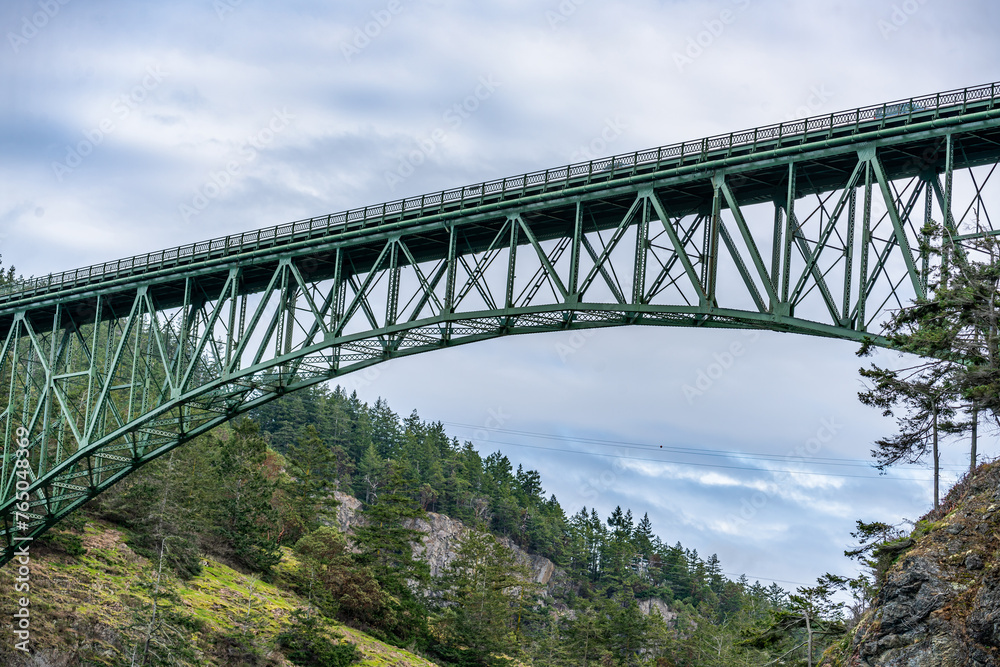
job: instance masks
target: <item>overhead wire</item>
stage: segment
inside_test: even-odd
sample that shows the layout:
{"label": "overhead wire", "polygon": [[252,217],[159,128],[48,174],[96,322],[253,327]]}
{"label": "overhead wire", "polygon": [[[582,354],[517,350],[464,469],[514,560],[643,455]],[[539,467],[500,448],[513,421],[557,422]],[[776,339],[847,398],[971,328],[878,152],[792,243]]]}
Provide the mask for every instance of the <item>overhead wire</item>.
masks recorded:
{"label": "overhead wire", "polygon": [[[528,431],[474,425],[457,422],[442,422],[443,425],[515,435],[520,435],[563,442],[590,444],[605,447],[609,446],[635,448],[647,451],[699,456],[705,456],[766,461],[772,461],[827,466],[871,468],[871,463],[856,459],[842,459],[830,457],[805,457],[799,458],[770,454],[751,454],[735,450],[707,449],[671,446],[659,446],[643,443],[583,437],[572,437]],[[678,465],[749,471],[863,479],[885,479],[886,475],[854,475],[843,473],[775,469],[764,467],[742,466],[641,457],[627,454],[584,451],[577,449],[565,449],[520,442],[489,441],[493,444],[583,455],[597,456]],[[899,481],[932,481],[931,479],[911,477],[887,477]],[[951,468],[940,468],[948,472],[956,472]]]}

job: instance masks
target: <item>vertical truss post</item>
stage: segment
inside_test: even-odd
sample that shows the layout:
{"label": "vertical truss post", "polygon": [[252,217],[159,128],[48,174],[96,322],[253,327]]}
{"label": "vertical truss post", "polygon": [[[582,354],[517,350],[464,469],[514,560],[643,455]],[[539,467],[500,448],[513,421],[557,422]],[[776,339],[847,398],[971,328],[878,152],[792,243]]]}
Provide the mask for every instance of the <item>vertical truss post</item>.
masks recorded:
{"label": "vertical truss post", "polygon": [[[138,366],[140,357],[140,353],[142,342],[144,313],[141,307],[136,313],[137,320],[134,330],[134,338],[132,346],[132,365],[130,373],[128,399],[126,421],[131,422],[137,413],[133,409],[136,396],[137,379],[139,370]],[[72,355],[71,347],[66,354]],[[133,434],[133,444],[135,441],[135,434]]]}
{"label": "vertical truss post", "polygon": [[712,178],[713,192],[712,213],[706,237],[707,241],[707,260],[705,289],[710,306],[717,306],[716,284],[718,271],[721,206],[722,195],[721,190],[721,184],[725,178],[724,174],[714,174]]}
{"label": "vertical truss post", "polygon": [[289,297],[289,272],[287,264],[288,260],[284,259],[280,261],[277,271],[280,273],[280,285],[278,293],[278,309],[274,318],[276,327],[275,338],[275,356],[281,356],[283,353],[283,347],[285,323],[285,317],[288,305]]}
{"label": "vertical truss post", "polygon": [[[779,277],[782,243],[782,232],[783,220],[781,207],[776,200],[774,203],[774,215],[770,281],[772,287],[772,291],[777,292],[779,288]],[[773,299],[770,306],[771,313],[775,313],[778,305]]]}
{"label": "vertical truss post", "polygon": [[852,274],[854,259],[857,193],[857,186],[852,184],[849,196],[848,217],[845,246],[845,272],[842,309],[842,326],[850,326],[850,316],[852,281]]}
{"label": "vertical truss post", "polygon": [[[244,293],[240,298],[240,310],[237,335],[236,340],[237,347],[242,344],[243,339],[246,332],[246,312],[249,299],[249,293]],[[239,366],[239,358],[235,358],[233,361],[235,362],[237,369]]]}
{"label": "vertical truss post", "polygon": [[506,280],[506,285],[505,308],[510,309],[514,307],[514,298],[516,263],[519,228],[516,219],[509,217],[505,224],[510,225],[510,235],[508,265]]}
{"label": "vertical truss post", "polygon": [[[335,251],[334,264],[334,271],[331,289],[330,323],[328,327],[329,335],[333,336],[340,335],[337,329],[338,323],[342,320],[346,297],[346,282],[343,278],[343,270],[344,250],[339,246]],[[332,348],[330,363],[332,371],[338,371],[340,367],[340,355],[341,349],[339,345]]]}
{"label": "vertical truss post", "polygon": [[[299,289],[297,284],[289,280],[287,300],[285,310],[284,343],[283,355],[287,355],[291,353],[293,343],[294,327],[296,320],[296,314],[298,294]],[[291,276],[291,265],[288,269],[289,278]]]}
{"label": "vertical truss post", "polygon": [[636,247],[633,277],[633,286],[632,303],[636,305],[642,305],[645,289],[647,260],[649,217],[650,204],[649,199],[642,197],[642,214],[636,232]]}
{"label": "vertical truss post", "polygon": [[790,162],[788,166],[788,188],[785,209],[786,222],[783,254],[784,256],[781,295],[781,314],[790,315],[791,311],[789,300],[790,277],[791,273],[792,241],[795,235],[795,221],[794,208],[796,193],[796,166],[794,162]]}
{"label": "vertical truss post", "polygon": [[149,322],[146,334],[146,346],[143,383],[140,408],[141,412],[145,413],[149,404],[149,392],[153,377],[153,365],[154,361],[153,352],[153,346],[155,338],[152,327],[157,326],[155,315],[147,310],[147,314]]}
{"label": "vertical truss post", "polygon": [[49,439],[52,399],[55,389],[55,379],[57,359],[57,342],[62,338],[58,335],[61,328],[61,321],[63,317],[63,304],[57,304],[53,316],[50,343],[49,357],[45,366],[45,385],[40,398],[44,401],[41,436],[37,464],[37,475],[45,474],[46,448]]}
{"label": "vertical truss post", "polygon": [[[24,395],[22,403],[22,408],[21,423],[27,427],[29,425],[30,403],[32,391],[35,357],[35,347],[29,342],[27,345],[27,360],[23,383],[24,389]],[[24,320],[26,331],[30,331],[30,325],[25,317]]]}
{"label": "vertical truss post", "polygon": [[331,289],[333,297],[333,301],[330,313],[330,317],[329,330],[335,334],[340,333],[335,331],[338,324],[342,319],[345,306],[346,294],[346,282],[343,275],[344,252],[342,248],[337,248],[334,261],[334,270]]}
{"label": "vertical truss post", "polygon": [[234,341],[237,340],[236,323],[238,304],[239,289],[238,288],[240,272],[240,268],[234,268],[230,270],[230,292],[227,298],[229,302],[229,311],[225,358],[224,373],[231,366]]}
{"label": "vertical truss post", "polygon": [[856,329],[860,331],[867,331],[866,306],[869,290],[868,279],[869,281],[868,270],[870,256],[871,238],[872,174],[871,161],[866,159],[865,172],[865,190],[863,210],[862,235],[862,242],[859,273],[858,311],[858,319],[856,323]]}
{"label": "vertical truss post", "polygon": [[390,326],[394,325],[397,319],[399,295],[400,270],[399,251],[399,244],[398,238],[391,241],[391,246],[389,260],[389,278],[386,311],[386,318],[385,325]]}
{"label": "vertical truss post", "polygon": [[[192,302],[193,279],[189,277],[185,279],[183,308],[181,314],[181,326],[178,339],[178,346],[176,355],[175,382],[175,387],[182,391],[181,382],[183,370],[186,365],[184,362],[188,333],[188,328],[193,315],[192,310],[193,307]],[[113,320],[109,320],[109,344],[112,333],[113,327]]]}
{"label": "vertical truss post", "polygon": [[924,222],[922,231],[921,250],[921,280],[924,292],[926,294],[929,286],[931,230],[932,222],[933,189],[930,180],[924,178],[923,185],[925,192],[925,199]]}
{"label": "vertical truss post", "polygon": [[943,199],[943,233],[941,275],[942,286],[947,286],[951,257],[955,248],[953,238],[956,233],[952,211],[954,156],[953,134],[949,133],[946,137],[945,180]]}
{"label": "vertical truss post", "polygon": [[[91,339],[91,343],[88,367],[88,379],[84,415],[84,425],[89,424],[92,408],[93,408],[92,401],[94,382],[96,378],[97,370],[97,354],[102,317],[103,301],[102,294],[96,296],[94,321]],[[165,368],[164,370],[169,374],[169,369]],[[154,325],[156,325],[154,316]]]}
{"label": "vertical truss post", "polygon": [[[448,230],[447,267],[447,271],[445,297],[445,312],[442,314],[446,316],[451,315],[455,312],[455,289],[458,259],[457,256],[457,227],[453,224]],[[453,323],[449,320],[445,325],[442,338],[445,343],[450,342],[451,338]]]}
{"label": "vertical truss post", "polygon": [[571,251],[571,256],[569,282],[568,288],[570,293],[568,301],[578,303],[580,299],[578,291],[579,283],[579,265],[583,231],[583,203],[578,201],[575,208],[574,216],[573,237]]}

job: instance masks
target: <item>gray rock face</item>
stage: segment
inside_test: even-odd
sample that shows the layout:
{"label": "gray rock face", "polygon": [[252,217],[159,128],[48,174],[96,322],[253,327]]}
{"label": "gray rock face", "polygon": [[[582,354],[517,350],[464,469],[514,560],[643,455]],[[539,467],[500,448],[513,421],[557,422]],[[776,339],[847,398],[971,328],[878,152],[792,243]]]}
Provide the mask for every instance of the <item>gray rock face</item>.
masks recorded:
{"label": "gray rock face", "polygon": [[[463,522],[441,514],[428,512],[426,518],[413,521],[409,526],[425,534],[421,545],[414,549],[415,555],[428,563],[432,577],[438,577],[455,558],[461,541],[470,530]],[[530,572],[533,581],[542,587],[543,595],[568,587],[568,581],[563,572],[545,557],[525,551],[508,538],[500,538],[500,542],[514,553],[516,561]],[[357,498],[337,491],[335,497],[339,504],[336,509],[336,527],[349,536],[354,528],[362,522],[360,511],[362,504]],[[645,614],[658,613],[668,625],[673,625],[678,616],[663,600],[655,598],[639,601],[639,609]],[[555,607],[559,610],[563,605],[556,603]],[[572,610],[562,610],[571,615]]]}
{"label": "gray rock face", "polygon": [[873,609],[861,622],[854,633],[849,651],[837,664],[852,667],[1000,667],[1000,508],[993,503],[1000,494],[1000,463],[982,468],[965,486],[949,495],[940,513],[929,515],[908,547],[903,549],[890,569]]}
{"label": "gray rock face", "polygon": [[[458,548],[469,529],[462,521],[429,511],[426,518],[413,521],[409,526],[424,533],[423,544],[414,550],[414,554],[424,560],[430,567],[432,577],[438,577],[455,558]],[[548,558],[527,552],[508,538],[501,538],[499,542],[512,551],[517,562],[527,568],[533,581],[549,592],[568,586],[568,578]],[[337,502],[337,528],[349,535],[361,521],[361,500],[338,491],[333,495]],[[656,612],[668,625],[672,625],[678,616],[662,599],[639,600],[639,609],[646,615]]]}
{"label": "gray rock face", "polygon": [[678,614],[671,610],[664,601],[657,598],[651,598],[651,599],[639,601],[638,604],[642,613],[648,616],[652,613],[658,613],[668,626],[672,626],[678,615]]}
{"label": "gray rock face", "polygon": [[[432,577],[437,577],[455,558],[459,544],[469,529],[464,523],[441,514],[427,512],[427,519],[419,519],[412,522],[410,527],[425,533],[421,547],[415,548],[415,555],[426,561],[430,567]],[[535,582],[543,586],[549,585],[557,571],[555,565],[547,558],[526,552],[509,539],[504,538],[499,541],[514,552],[516,560],[530,571]],[[339,503],[336,509],[337,527],[346,534],[350,534],[352,530],[361,520],[360,514],[361,502],[352,496],[336,491],[335,498]]]}

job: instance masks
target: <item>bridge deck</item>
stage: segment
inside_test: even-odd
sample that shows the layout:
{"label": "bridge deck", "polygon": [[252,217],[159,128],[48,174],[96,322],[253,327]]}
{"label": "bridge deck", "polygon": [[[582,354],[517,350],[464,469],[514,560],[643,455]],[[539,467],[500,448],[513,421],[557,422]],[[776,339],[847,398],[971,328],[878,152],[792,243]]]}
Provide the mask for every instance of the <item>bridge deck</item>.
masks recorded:
{"label": "bridge deck", "polygon": [[[741,205],[785,198],[787,162],[797,161],[796,197],[819,193],[842,184],[856,163],[858,146],[870,143],[878,147],[887,175],[894,180],[943,169],[943,136],[961,132],[962,142],[955,152],[955,169],[992,163],[1000,157],[1000,82],[834,113],[533,172],[199,242],[22,281],[0,290],[0,334],[7,331],[16,312],[29,307],[31,319],[44,327],[52,306],[89,300],[99,292],[113,311],[117,286],[126,291],[139,279],[157,282],[152,288],[158,303],[165,306],[183,301],[184,278],[196,274],[209,284],[225,282],[227,268],[239,263],[243,268],[242,287],[251,292],[270,276],[279,255],[312,256],[310,278],[320,279],[332,273],[334,249],[351,246],[351,272],[364,273],[377,258],[381,242],[391,233],[419,228],[421,242],[411,242],[411,250],[417,262],[441,258],[446,251],[448,225],[462,224],[464,249],[474,251],[487,247],[506,213],[514,210],[531,220],[538,241],[562,237],[577,201],[593,200],[588,214],[597,230],[616,226],[641,183],[659,189],[668,215],[707,213],[712,204],[712,188],[705,174],[722,169],[735,176]],[[123,293],[123,304],[132,298]]]}

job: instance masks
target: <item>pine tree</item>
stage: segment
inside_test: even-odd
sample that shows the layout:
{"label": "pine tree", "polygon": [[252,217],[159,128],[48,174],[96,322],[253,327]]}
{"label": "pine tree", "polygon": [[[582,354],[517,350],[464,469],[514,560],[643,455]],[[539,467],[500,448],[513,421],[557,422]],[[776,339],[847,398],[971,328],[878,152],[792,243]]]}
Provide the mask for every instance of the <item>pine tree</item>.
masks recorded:
{"label": "pine tree", "polygon": [[607,635],[606,644],[608,648],[617,659],[618,664],[628,666],[639,665],[641,653],[645,647],[646,636],[650,629],[650,621],[640,610],[636,601],[631,595],[623,591],[617,594],[615,598],[606,604],[605,613],[607,617],[606,631]]}
{"label": "pine tree", "polygon": [[290,494],[309,528],[315,528],[326,515],[327,511],[335,505],[332,495],[335,489],[336,459],[330,447],[323,442],[316,427],[310,425],[305,427],[297,442],[289,447],[287,456],[288,472],[292,478],[290,485]]}
{"label": "pine tree", "polygon": [[527,570],[515,561],[513,551],[500,544],[492,535],[470,530],[463,538],[457,550],[455,559],[449,564],[440,582],[442,598],[448,605],[443,608],[439,626],[444,629],[452,644],[467,647],[466,657],[481,661],[493,654],[514,652],[518,645],[518,621],[526,596],[530,601],[533,595]]}
{"label": "pine tree", "polygon": [[860,374],[874,384],[868,391],[858,393],[861,403],[883,410],[883,416],[894,416],[894,410],[900,407],[906,410],[906,414],[898,418],[899,431],[896,435],[878,440],[872,453],[880,470],[899,462],[914,463],[919,461],[930,451],[932,457],[934,486],[933,497],[934,509],[939,506],[940,454],[940,442],[942,435],[955,432],[959,429],[954,422],[955,406],[958,390],[949,368],[933,361],[901,370],[890,370],[873,365],[868,369],[861,369]]}
{"label": "pine tree", "polygon": [[380,457],[373,444],[369,444],[359,465],[355,482],[357,491],[361,491],[357,495],[363,497],[366,504],[374,503],[383,484],[387,471],[386,462]]}
{"label": "pine tree", "polygon": [[649,559],[653,551],[653,543],[655,536],[652,529],[652,525],[647,513],[644,513],[643,517],[636,529],[635,534],[635,546],[639,552]]}
{"label": "pine tree", "polygon": [[263,469],[267,447],[256,423],[245,419],[235,425],[230,437],[220,441],[218,458],[215,464],[215,473],[222,492],[218,532],[228,543],[235,558],[249,568],[266,573],[281,560],[277,514],[270,503],[277,484],[267,479]]}
{"label": "pine tree", "polygon": [[416,503],[404,493],[403,480],[398,470],[391,466],[384,488],[375,500],[361,511],[364,523],[354,528],[354,545],[357,550],[355,561],[369,569],[383,590],[393,597],[393,613],[397,620],[390,633],[403,641],[426,633],[426,609],[415,593],[415,588],[428,582],[430,573],[428,564],[414,556],[414,547],[421,541],[422,533],[411,526],[413,521],[423,517],[424,513]]}
{"label": "pine tree", "polygon": [[[16,282],[24,280],[23,276],[21,277],[17,277],[15,268],[12,264],[6,271],[2,271],[2,266],[0,266],[0,285],[7,285],[16,283]],[[0,255],[0,259],[2,259],[2,255]]]}

